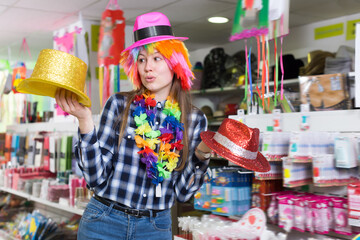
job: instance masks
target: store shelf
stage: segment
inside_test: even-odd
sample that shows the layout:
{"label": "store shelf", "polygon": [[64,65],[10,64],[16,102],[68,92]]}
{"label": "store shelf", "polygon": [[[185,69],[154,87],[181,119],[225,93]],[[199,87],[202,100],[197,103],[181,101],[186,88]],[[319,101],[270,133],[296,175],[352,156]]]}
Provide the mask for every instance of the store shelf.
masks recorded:
{"label": "store shelf", "polygon": [[217,127],[221,125],[222,121],[209,121],[208,124],[208,126],[215,126],[213,127],[217,126]]}
{"label": "store shelf", "polygon": [[[288,234],[286,239],[310,239],[308,238],[317,239],[332,239],[349,239],[349,240],[354,238],[355,236],[354,234],[349,236],[332,232],[327,233],[329,234],[321,234],[306,232],[301,232],[293,229],[292,228]],[[277,234],[278,232],[286,233],[284,229],[279,227],[279,226],[268,222],[267,225],[267,229]]]}
{"label": "store shelf", "polygon": [[[78,131],[78,122],[76,118],[70,115],[66,117],[62,116],[59,116],[55,119],[51,119],[51,121],[47,122],[27,123],[21,124],[17,124],[9,125],[6,127],[6,131],[12,133],[18,133],[41,132],[43,131],[48,132],[69,132],[73,133]],[[98,127],[100,119],[100,115],[92,115],[93,120],[96,127]]]}
{"label": "store shelf", "polygon": [[[360,110],[337,110],[333,111],[321,111],[311,112],[305,113],[309,118],[310,131],[330,131],[334,132],[338,131],[343,132],[360,132]],[[245,123],[250,127],[255,127],[260,129],[260,131],[266,131],[267,126],[273,126],[274,114],[262,114],[260,115],[245,115]],[[281,127],[282,131],[300,131],[300,127],[303,113],[297,112],[293,113],[282,113],[280,116],[282,128]]]}
{"label": "store shelf", "polygon": [[16,238],[9,233],[2,229],[0,229],[0,239],[5,240],[14,240],[19,238]]}
{"label": "store shelf", "polygon": [[242,86],[237,86],[239,87],[230,86],[232,87],[217,88],[213,88],[197,90],[191,90],[191,94],[199,94],[214,93],[218,93],[235,91],[245,88]]}
{"label": "store shelf", "polygon": [[[243,85],[241,86],[234,86],[219,88],[214,88],[197,90],[193,90],[192,89],[191,94],[195,95],[199,94],[218,93],[228,93],[234,91],[235,91],[246,88]],[[299,83],[299,80],[296,78],[294,79],[287,79],[283,81],[283,86],[297,84]],[[269,87],[274,86],[274,85],[273,81],[269,83]],[[281,81],[279,81],[279,84],[281,84]],[[256,86],[255,83],[254,86]]]}
{"label": "store shelf", "polygon": [[74,121],[70,120],[69,121],[61,122],[42,122],[36,123],[16,124],[7,126],[7,132],[25,133],[30,132],[39,132],[43,131],[48,132],[76,132],[78,128],[78,124]]}
{"label": "store shelf", "polygon": [[54,208],[71,213],[81,215],[82,215],[84,211],[85,210],[63,205],[45,200],[41,198],[35,197],[29,194],[19,191],[8,188],[2,187],[0,187],[0,191],[8,192],[8,193],[19,196],[20,197],[28,199],[30,201],[38,202],[38,203]]}

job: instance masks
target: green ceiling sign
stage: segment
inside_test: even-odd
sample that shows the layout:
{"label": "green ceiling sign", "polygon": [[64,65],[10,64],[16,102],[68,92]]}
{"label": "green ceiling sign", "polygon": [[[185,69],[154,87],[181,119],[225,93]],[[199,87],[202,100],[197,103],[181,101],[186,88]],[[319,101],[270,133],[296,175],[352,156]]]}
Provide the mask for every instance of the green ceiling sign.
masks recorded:
{"label": "green ceiling sign", "polygon": [[355,20],[347,21],[346,38],[346,40],[353,40],[355,39],[355,35],[356,23],[359,23],[360,21],[360,19]]}
{"label": "green ceiling sign", "polygon": [[317,28],[314,29],[314,36],[315,40],[332,37],[342,35],[344,32],[344,24],[342,23],[337,23],[339,24],[335,24]]}

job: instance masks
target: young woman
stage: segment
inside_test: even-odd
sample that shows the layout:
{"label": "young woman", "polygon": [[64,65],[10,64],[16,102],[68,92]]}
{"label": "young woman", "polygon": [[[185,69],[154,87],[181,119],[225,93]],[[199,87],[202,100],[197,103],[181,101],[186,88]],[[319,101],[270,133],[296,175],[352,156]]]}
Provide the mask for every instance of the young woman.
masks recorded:
{"label": "young woman", "polygon": [[97,132],[94,126],[90,109],[79,104],[74,94],[64,90],[57,91],[56,100],[61,109],[78,118],[79,124],[79,141],[76,147],[78,163],[89,186],[95,193],[84,212],[79,226],[78,239],[172,239],[170,209],[176,201],[185,202],[201,187],[209,161],[210,149],[201,141],[200,133],[208,128],[205,115],[199,110],[192,106],[189,92],[193,76],[187,50],[182,40],[188,39],[173,36],[170,23],[166,16],[157,12],[151,12],[137,17],[134,26],[134,35],[135,43],[122,52],[121,63],[136,89],[130,92],[115,94],[108,99],[102,112],[99,126]]}

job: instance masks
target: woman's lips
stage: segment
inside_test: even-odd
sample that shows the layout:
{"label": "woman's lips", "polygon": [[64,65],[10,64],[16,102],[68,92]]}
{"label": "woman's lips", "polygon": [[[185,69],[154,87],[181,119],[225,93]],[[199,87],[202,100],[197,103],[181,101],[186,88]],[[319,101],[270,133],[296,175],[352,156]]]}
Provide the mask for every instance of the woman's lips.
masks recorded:
{"label": "woman's lips", "polygon": [[155,81],[155,77],[146,77],[146,81],[148,82],[152,82]]}

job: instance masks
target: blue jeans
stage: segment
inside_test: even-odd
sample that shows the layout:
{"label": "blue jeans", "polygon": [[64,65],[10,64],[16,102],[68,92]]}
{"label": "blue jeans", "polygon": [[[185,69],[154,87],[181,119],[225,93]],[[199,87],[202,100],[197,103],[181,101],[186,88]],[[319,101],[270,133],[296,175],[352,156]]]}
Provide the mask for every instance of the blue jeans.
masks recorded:
{"label": "blue jeans", "polygon": [[158,212],[154,218],[151,213],[149,217],[136,217],[115,209],[113,207],[113,202],[110,207],[105,205],[93,198],[92,197],[84,212],[79,225],[78,236],[78,240],[93,240],[97,239],[106,240],[133,240],[137,239],[150,240],[172,240],[171,221],[171,214],[170,209]]}

